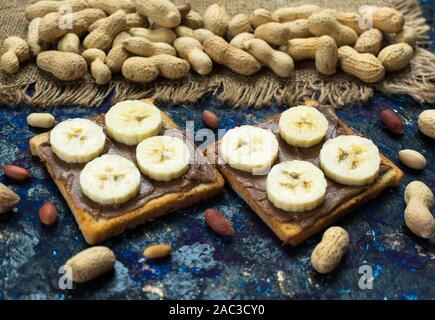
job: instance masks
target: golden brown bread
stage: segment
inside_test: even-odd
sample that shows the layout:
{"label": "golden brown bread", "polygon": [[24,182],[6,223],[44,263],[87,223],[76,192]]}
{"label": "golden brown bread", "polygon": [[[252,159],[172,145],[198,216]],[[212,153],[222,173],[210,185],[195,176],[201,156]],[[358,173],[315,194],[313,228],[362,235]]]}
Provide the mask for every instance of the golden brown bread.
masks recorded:
{"label": "golden brown bread", "polygon": [[[340,205],[327,215],[320,217],[312,224],[302,229],[299,223],[291,222],[283,222],[267,212],[255,201],[246,187],[235,178],[234,172],[224,165],[217,165],[218,170],[222,173],[226,181],[234,190],[251,208],[272,230],[285,244],[289,244],[296,246],[308,238],[330,225],[335,221],[349,212],[355,209],[376,196],[387,187],[399,185],[404,173],[386,157],[381,154],[381,163],[389,167],[389,169],[383,176],[379,178],[365,191]],[[338,125],[343,129],[346,134],[356,134],[343,122],[338,119]],[[215,142],[206,149],[207,154],[214,154],[219,142]],[[280,117],[278,115],[273,117]]]}
{"label": "golden brown bread", "polygon": [[[203,183],[193,188],[187,192],[166,194],[158,198],[151,200],[144,205],[136,209],[123,214],[119,216],[107,219],[97,219],[90,213],[83,210],[76,205],[71,194],[67,189],[65,181],[56,179],[53,170],[47,162],[45,164],[49,172],[68,204],[88,244],[96,244],[121,233],[125,230],[132,228],[147,221],[151,221],[158,217],[175,210],[187,207],[216,195],[222,191],[224,185],[224,181],[221,175],[216,171],[217,180],[212,183]],[[47,132],[34,137],[29,141],[31,151],[34,156],[40,156],[39,150],[39,146],[49,140],[49,133]],[[167,128],[176,128],[177,126],[166,114],[162,112],[162,118]],[[151,104],[153,101],[147,100]]]}

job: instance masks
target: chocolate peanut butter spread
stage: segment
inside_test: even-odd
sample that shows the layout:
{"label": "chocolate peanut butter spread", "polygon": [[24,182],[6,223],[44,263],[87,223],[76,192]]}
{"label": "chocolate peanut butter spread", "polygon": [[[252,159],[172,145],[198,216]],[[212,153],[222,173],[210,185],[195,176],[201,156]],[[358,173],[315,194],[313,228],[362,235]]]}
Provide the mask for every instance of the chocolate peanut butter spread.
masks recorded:
{"label": "chocolate peanut butter spread", "polygon": [[[191,154],[191,163],[188,170],[182,177],[166,182],[154,181],[141,174],[141,187],[137,196],[124,204],[109,206],[104,206],[93,201],[85,196],[81,190],[79,180],[80,172],[86,164],[72,164],[65,162],[57,157],[53,152],[49,142],[41,144],[40,149],[41,158],[43,162],[47,162],[53,170],[55,178],[66,182],[67,190],[71,193],[75,206],[90,213],[97,218],[109,218],[116,217],[140,207],[153,199],[158,198],[166,194],[183,192],[187,191],[200,184],[214,182],[217,178],[214,168],[210,165],[202,154],[186,138],[184,134],[181,130],[174,128],[163,128],[160,135],[168,135],[181,138],[188,144]],[[105,150],[104,154],[116,154],[124,157],[136,164],[136,146],[129,146],[116,142],[107,136]],[[92,120],[104,128],[104,121],[102,116]]]}
{"label": "chocolate peanut butter spread", "polygon": [[[360,186],[349,186],[338,183],[326,177],[327,183],[327,188],[324,202],[318,207],[312,210],[303,212],[288,212],[276,207],[268,200],[266,190],[266,183],[267,175],[255,175],[235,169],[224,163],[223,159],[219,157],[218,166],[224,167],[231,175],[235,179],[247,189],[253,200],[261,206],[263,210],[281,222],[290,222],[297,223],[303,228],[312,224],[320,217],[328,214],[342,204],[361,193],[370,187],[370,185]],[[346,134],[344,129],[339,126],[337,117],[331,107],[325,106],[317,106],[317,108],[326,118],[329,124],[328,129],[323,142],[308,148],[299,148],[288,145],[280,136],[278,127],[279,119],[278,115],[258,124],[257,126],[269,130],[274,133],[279,143],[279,158],[276,163],[292,160],[299,160],[308,161],[320,168],[320,163],[319,154],[325,140]],[[389,169],[389,167],[381,163],[377,179],[386,173]],[[216,153],[219,149],[217,148],[210,158],[216,159]]]}

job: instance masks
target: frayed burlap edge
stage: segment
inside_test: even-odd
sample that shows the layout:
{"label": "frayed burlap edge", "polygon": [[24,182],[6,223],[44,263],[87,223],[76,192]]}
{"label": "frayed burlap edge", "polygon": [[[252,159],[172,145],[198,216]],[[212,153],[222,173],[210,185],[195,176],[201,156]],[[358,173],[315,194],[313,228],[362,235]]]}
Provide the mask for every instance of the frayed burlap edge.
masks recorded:
{"label": "frayed burlap edge", "polygon": [[[263,107],[272,103],[292,105],[302,103],[306,97],[317,99],[321,102],[341,107],[347,104],[360,101],[364,102],[373,96],[375,88],[385,93],[402,94],[408,94],[419,102],[435,103],[435,55],[422,48],[418,48],[410,66],[405,70],[398,73],[389,74],[382,83],[371,85],[362,82],[345,74],[339,73],[333,77],[326,77],[318,75],[314,77],[296,77],[304,80],[290,79],[279,79],[266,70],[252,77],[242,77],[228,70],[223,70],[208,77],[202,77],[192,74],[189,78],[176,81],[161,80],[145,85],[141,85],[128,82],[121,78],[115,78],[108,86],[99,86],[91,80],[71,83],[56,81],[46,77],[39,78],[33,83],[24,82],[10,86],[0,85],[0,104],[17,105],[23,102],[32,106],[45,107],[64,105],[100,106],[107,97],[113,94],[112,101],[116,102],[128,99],[153,98],[165,102],[178,103],[194,103],[205,94],[210,92],[214,94],[217,99],[233,107]],[[429,44],[428,33],[429,27],[422,16],[422,12],[418,0],[389,0],[391,5],[402,12],[406,17],[408,26],[413,27],[419,35],[418,46],[425,46]]]}
{"label": "frayed burlap edge", "polygon": [[416,56],[411,62],[410,70],[411,75],[406,75],[406,70],[401,72],[403,73],[397,76],[389,75],[380,84],[375,87],[384,93],[397,94],[407,94],[414,98],[417,102],[424,103],[426,102],[431,103],[435,103],[435,87],[434,83],[435,79],[435,59],[434,54],[424,49],[418,48],[416,51]]}

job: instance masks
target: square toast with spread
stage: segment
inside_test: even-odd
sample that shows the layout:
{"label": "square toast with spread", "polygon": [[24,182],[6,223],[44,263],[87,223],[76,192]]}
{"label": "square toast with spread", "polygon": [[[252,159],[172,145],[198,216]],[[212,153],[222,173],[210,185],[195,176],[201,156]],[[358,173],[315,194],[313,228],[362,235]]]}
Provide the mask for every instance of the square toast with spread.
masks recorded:
{"label": "square toast with spread", "polygon": [[[210,161],[215,164],[224,177],[226,181],[235,191],[250,207],[272,230],[285,244],[298,245],[306,239],[330,225],[335,221],[379,194],[385,188],[399,185],[404,173],[387,158],[381,154],[379,174],[373,183],[361,187],[345,186],[327,178],[328,185],[324,202],[319,207],[307,212],[287,212],[276,207],[268,200],[265,188],[266,176],[257,176],[232,168],[224,162],[218,153],[218,148],[220,140],[206,148],[206,154]],[[272,130],[279,142],[279,157],[275,164],[287,160],[307,160],[319,166],[319,155],[321,147],[326,139],[342,135],[355,135],[356,133],[337,117],[331,107],[316,105],[317,109],[323,113],[328,113],[327,118],[330,127],[324,140],[317,145],[309,148],[297,148],[289,146],[280,136],[277,125],[280,118],[280,113],[257,124],[257,126]]]}
{"label": "square toast with spread", "polygon": [[[165,190],[165,184],[147,180],[147,183],[158,185],[155,189],[163,190],[156,197],[151,197],[149,201],[132,200],[125,206],[121,205],[108,209],[99,209],[98,205],[88,198],[76,187],[78,184],[71,180],[78,180],[78,175],[73,172],[80,172],[85,164],[73,165],[69,167],[52,153],[50,160],[45,153],[50,152],[49,139],[49,131],[33,137],[30,141],[30,148],[33,155],[39,157],[44,164],[69,206],[88,244],[97,244],[147,221],[151,221],[169,212],[190,206],[214,196],[221,192],[224,186],[224,180],[217,170],[211,165],[207,163],[197,164],[210,167],[214,176],[211,181],[197,181],[183,190],[171,189],[170,184]],[[161,112],[164,129],[179,129],[169,116]],[[70,168],[71,173],[64,178],[55,172],[63,168]],[[104,126],[104,114],[90,119]],[[195,149],[195,155],[199,154],[202,156],[199,151]],[[149,99],[145,102],[153,104]],[[107,141],[112,141],[107,135]],[[104,215],[107,210],[110,214]],[[176,182],[179,186],[184,184]]]}

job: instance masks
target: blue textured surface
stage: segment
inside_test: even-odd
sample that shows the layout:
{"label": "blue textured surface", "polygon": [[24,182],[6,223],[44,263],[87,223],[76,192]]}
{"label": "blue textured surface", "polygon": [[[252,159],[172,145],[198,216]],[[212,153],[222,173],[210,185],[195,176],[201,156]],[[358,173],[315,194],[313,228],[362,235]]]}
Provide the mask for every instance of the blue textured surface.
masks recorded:
{"label": "blue textured surface", "polygon": [[[332,298],[408,299],[435,298],[435,242],[417,238],[408,231],[403,222],[403,191],[408,182],[415,179],[424,180],[433,190],[435,183],[435,146],[433,141],[419,133],[416,123],[419,111],[430,106],[419,105],[406,96],[389,96],[377,95],[368,105],[356,104],[339,111],[339,116],[353,128],[374,140],[382,152],[400,166],[406,175],[401,187],[386,190],[376,199],[350,214],[339,222],[351,235],[350,249],[339,268],[330,275],[320,276],[312,270],[309,259],[311,252],[321,235],[315,236],[297,248],[283,247],[274,235],[228,186],[221,195],[205,203],[171,214],[127,232],[105,243],[115,251],[118,261],[114,272],[85,285],[76,286],[74,290],[59,290],[58,285],[58,268],[73,254],[87,247],[65,202],[43,166],[28,151],[28,138],[41,131],[27,127],[25,118],[32,111],[26,107],[0,109],[0,116],[0,160],[0,164],[15,164],[29,168],[35,178],[23,183],[16,183],[1,176],[0,181],[12,187],[23,198],[15,212],[0,216],[0,298],[35,298],[39,299],[90,298],[159,298],[159,294],[141,291],[145,285],[148,291],[162,290],[165,298],[235,299]],[[187,120],[195,121],[196,129],[203,127],[201,117],[203,108],[216,111],[224,128],[255,122],[283,110],[274,106],[269,109],[240,111],[226,108],[209,96],[195,106],[159,107],[168,112],[182,128]],[[235,226],[234,239],[222,239],[214,234],[204,225],[203,212],[207,207],[216,207],[224,212]],[[405,136],[398,138],[391,136],[383,127],[377,114],[386,106],[396,109],[405,121]],[[430,163],[424,171],[418,172],[404,168],[397,159],[397,152],[403,148],[411,148],[422,152]],[[142,251],[149,245],[162,242],[171,244],[175,250],[170,258],[159,262],[144,261]],[[37,210],[46,201],[55,203],[59,209],[59,220],[52,228],[40,225]],[[58,120],[95,115],[106,110],[107,106],[99,109],[72,108],[51,110]],[[358,286],[358,267],[369,264],[374,270],[373,290],[361,290]]]}
{"label": "blue textured surface", "polygon": [[[310,264],[310,254],[322,234],[316,235],[298,247],[284,247],[267,227],[228,186],[221,195],[209,201],[163,217],[154,222],[145,224],[104,243],[114,251],[117,257],[115,271],[84,285],[76,285],[73,290],[59,290],[58,285],[58,268],[71,256],[87,246],[65,202],[43,166],[28,151],[28,140],[41,131],[27,127],[26,117],[32,110],[25,106],[0,108],[0,165],[13,164],[29,168],[35,179],[18,184],[0,175],[0,182],[12,187],[23,199],[14,211],[0,216],[0,299],[68,299],[72,298],[129,299],[273,299],[435,299],[435,240],[423,240],[413,235],[406,227],[403,220],[403,191],[408,182],[419,179],[435,190],[435,145],[432,140],[420,134],[416,125],[418,114],[423,110],[435,106],[418,104],[409,97],[377,95],[366,104],[354,104],[340,111],[339,115],[349,126],[373,139],[382,152],[404,170],[405,178],[400,187],[388,189],[373,200],[338,222],[351,234],[350,248],[338,269],[329,275],[321,276],[313,271]],[[242,124],[250,124],[283,110],[275,106],[259,110],[234,110],[221,104],[209,95],[195,105],[161,106],[183,128],[186,120],[195,120],[195,129],[203,128],[202,111],[206,109],[216,112],[221,119],[221,126],[227,129]],[[208,207],[216,207],[225,213],[236,228],[233,239],[222,239],[206,228],[202,213]],[[391,136],[382,126],[378,114],[386,106],[398,111],[405,123],[405,135],[398,138]],[[422,173],[405,168],[398,161],[398,150],[410,148],[421,152],[429,162],[427,167]],[[171,257],[157,262],[145,261],[142,255],[144,248],[155,243],[169,243],[175,248]],[[75,117],[87,117],[106,111],[108,103],[98,110],[72,107],[49,110],[60,120]],[[45,202],[53,202],[59,210],[58,222],[52,227],[43,226],[38,219],[38,208]],[[362,265],[372,266],[374,279],[372,290],[360,290],[358,268]],[[433,9],[428,5],[427,15],[433,17]]]}

